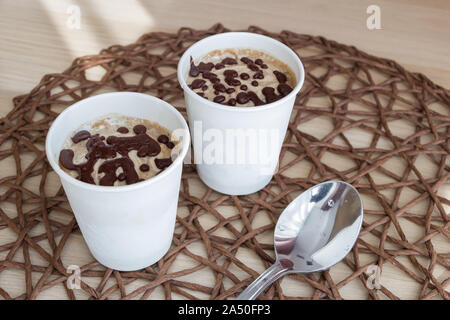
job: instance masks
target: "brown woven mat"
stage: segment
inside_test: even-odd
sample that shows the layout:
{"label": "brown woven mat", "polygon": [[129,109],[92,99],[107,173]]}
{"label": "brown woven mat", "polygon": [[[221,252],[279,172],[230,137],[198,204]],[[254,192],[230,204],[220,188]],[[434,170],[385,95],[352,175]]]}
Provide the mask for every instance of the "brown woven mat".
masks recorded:
{"label": "brown woven mat", "polygon": [[[268,187],[254,195],[237,197],[217,194],[203,185],[191,165],[184,168],[176,230],[172,248],[159,263],[138,272],[117,272],[100,266],[88,253],[58,180],[46,161],[43,146],[51,121],[67,106],[86,97],[108,91],[136,91],[152,94],[174,104],[184,113],[182,91],[177,83],[176,70],[178,59],[189,45],[205,36],[226,31],[220,24],[208,30],[181,29],[176,33],[148,33],[131,45],[110,47],[99,54],[79,58],[63,73],[46,75],[30,93],[14,98],[14,108],[0,122],[0,160],[3,169],[11,172],[1,177],[0,242],[0,297],[19,299],[45,297],[54,289],[59,298],[113,299],[154,298],[224,299],[234,297],[273,261],[272,232],[279,213],[298,193],[317,183],[332,179],[340,179],[353,184],[364,197],[365,215],[360,238],[350,254],[339,264],[328,271],[307,276],[291,275],[276,283],[261,297],[266,299],[417,298],[449,298],[449,220],[447,212],[449,204],[449,173],[450,93],[420,74],[410,73],[393,61],[371,56],[355,48],[319,37],[284,31],[277,35],[252,26],[249,31],[268,35],[280,40],[298,52],[308,72],[304,86],[298,96],[281,155],[279,170]],[[82,280],[81,290],[68,290],[66,280],[71,274],[66,268],[71,264],[80,264]],[[377,283],[369,271],[377,265],[382,274]]]}

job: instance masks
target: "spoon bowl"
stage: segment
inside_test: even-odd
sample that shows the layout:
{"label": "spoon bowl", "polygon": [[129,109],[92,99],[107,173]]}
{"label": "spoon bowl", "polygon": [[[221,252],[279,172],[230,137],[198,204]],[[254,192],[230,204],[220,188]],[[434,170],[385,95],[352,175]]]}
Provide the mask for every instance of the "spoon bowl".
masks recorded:
{"label": "spoon bowl", "polygon": [[237,297],[238,300],[253,300],[273,282],[282,276],[289,273],[309,273],[322,271],[328,269],[342,260],[351,250],[358,237],[363,219],[363,207],[359,192],[351,185],[341,181],[328,181],[312,187],[301,194],[288,205],[280,215],[274,231],[274,247],[276,255],[276,262],[258,277],[252,284]]}

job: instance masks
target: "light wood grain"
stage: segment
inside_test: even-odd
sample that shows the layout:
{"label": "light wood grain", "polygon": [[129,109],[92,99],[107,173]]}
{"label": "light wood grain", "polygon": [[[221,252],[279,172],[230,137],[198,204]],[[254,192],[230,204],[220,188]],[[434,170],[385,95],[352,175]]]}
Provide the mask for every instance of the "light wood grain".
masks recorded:
{"label": "light wood grain", "polygon": [[[198,28],[207,28],[220,21],[230,29],[244,29],[251,25],[257,25],[276,33],[284,29],[306,34],[321,35],[340,42],[353,45],[372,54],[396,60],[410,71],[420,72],[445,87],[450,87],[450,2],[446,0],[438,1],[415,0],[385,1],[345,0],[337,1],[315,0],[263,1],[259,0],[243,1],[236,0],[218,1],[203,0],[187,1],[159,1],[87,0],[43,0],[39,1],[21,0],[1,0],[0,8],[0,117],[12,108],[11,100],[14,96],[28,92],[36,85],[44,74],[63,71],[78,56],[97,53],[100,49],[115,44],[129,44],[144,33],[152,31],[174,31],[183,26]],[[420,286],[387,263],[383,270],[382,282],[396,288],[393,292],[403,298],[414,298]],[[89,263],[93,259],[80,235],[71,238],[62,255],[65,263]],[[24,291],[24,273],[16,270],[7,270],[0,273],[0,287],[6,287],[11,295],[18,295]],[[381,30],[368,30],[366,26],[366,7],[372,3],[381,7]],[[81,10],[81,29],[73,30],[67,27],[67,8],[71,5],[78,5]],[[341,289],[341,295],[346,298],[365,298],[365,290],[357,280]],[[308,294],[309,289],[288,278],[282,281],[286,294]],[[256,271],[261,272],[265,269],[251,251],[241,250],[238,255],[246,255],[248,264]],[[66,296],[61,285],[41,293],[40,298],[58,299]],[[203,272],[194,279],[200,284],[211,285],[213,279],[211,273]],[[0,243],[15,240],[15,235],[7,230],[0,232]],[[337,280],[346,276],[345,267],[338,267],[332,269],[333,278]],[[436,239],[435,247],[441,251],[448,251],[449,245],[445,239]],[[172,271],[189,266],[193,262],[182,258]],[[319,135],[320,124],[312,125],[301,129]],[[4,176],[15,164],[2,164],[0,176]],[[413,238],[418,237],[420,232],[410,225],[407,234]],[[441,282],[449,275],[444,269],[436,275]],[[163,298],[163,292],[158,289],[151,298]],[[128,290],[138,287],[139,281],[128,286]],[[450,192],[446,187],[442,195],[449,198]],[[272,235],[265,235],[265,242],[270,243]],[[399,134],[408,128],[396,127]],[[75,292],[78,297],[83,297],[83,293]],[[38,255],[33,255],[32,259],[39,259]],[[192,249],[201,252],[201,247]],[[361,135],[361,145],[365,141]],[[338,164],[333,158],[328,160]],[[32,230],[36,233],[43,230]]]}

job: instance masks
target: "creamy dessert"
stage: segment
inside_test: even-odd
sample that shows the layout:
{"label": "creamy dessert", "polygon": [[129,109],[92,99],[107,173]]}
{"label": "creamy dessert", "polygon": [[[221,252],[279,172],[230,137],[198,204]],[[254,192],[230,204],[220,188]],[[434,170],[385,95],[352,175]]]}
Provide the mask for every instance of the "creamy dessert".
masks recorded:
{"label": "creamy dessert", "polygon": [[158,174],[170,166],[177,154],[178,141],[170,141],[171,134],[169,130],[154,122],[143,119],[128,117],[120,115],[111,115],[86,124],[72,136],[67,138],[59,157],[59,162],[62,169],[75,178],[87,183],[106,186],[113,186],[128,185],[148,179]]}
{"label": "creamy dessert", "polygon": [[265,53],[251,49],[226,49],[226,50],[214,50],[197,61],[191,61],[191,64],[187,80],[188,86],[196,93],[204,98],[220,104],[235,106],[259,106],[279,100],[290,93],[296,85],[296,79],[294,74],[290,68],[285,64],[277,59]]}

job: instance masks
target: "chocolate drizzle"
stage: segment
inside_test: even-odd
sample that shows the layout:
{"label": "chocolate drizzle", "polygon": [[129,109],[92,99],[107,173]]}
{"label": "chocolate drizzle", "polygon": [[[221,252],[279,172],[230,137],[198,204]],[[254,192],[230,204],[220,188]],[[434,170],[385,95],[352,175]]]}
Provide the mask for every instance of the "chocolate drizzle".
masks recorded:
{"label": "chocolate drizzle", "polygon": [[277,88],[279,92],[283,97],[289,94],[293,89],[288,85],[284,83],[277,85]]}
{"label": "chocolate drizzle", "polygon": [[212,63],[206,63],[200,62],[198,66],[194,66],[196,65],[191,61],[190,75],[194,77],[198,76],[201,72],[202,74],[211,71],[213,67],[214,69],[214,64]]}
{"label": "chocolate drizzle", "polygon": [[248,92],[241,92],[237,95],[236,99],[238,104],[245,104],[250,101],[252,101],[255,106],[265,105],[264,104],[266,103],[260,99],[259,98],[255,92],[251,91]]}
{"label": "chocolate drizzle", "polygon": [[175,144],[173,142],[169,141],[166,145],[169,149],[173,149],[175,146]]}
{"label": "chocolate drizzle", "polygon": [[[116,180],[122,181],[126,180],[126,184],[132,184],[140,181],[133,162],[128,155],[131,150],[137,150],[137,157],[156,157],[161,151],[161,145],[146,133],[147,128],[143,125],[137,125],[133,127],[134,136],[120,137],[114,136],[110,136],[105,139],[97,134],[92,135],[87,131],[80,131],[72,137],[72,141],[75,143],[88,139],[86,143],[87,153],[85,157],[87,161],[76,165],[73,161],[74,157],[74,151],[70,149],[63,149],[60,153],[59,159],[61,166],[68,170],[76,171],[78,175],[77,179],[90,184],[95,184],[92,174],[96,163],[99,159],[108,159],[99,166],[98,173],[104,173],[104,176],[99,180],[99,184],[105,186],[113,186]],[[157,140],[171,149],[176,145],[165,135],[160,135]],[[157,166],[162,171],[172,163],[171,158],[169,163],[166,159],[162,159]],[[128,129],[124,127],[120,127],[117,131],[120,133],[129,133]],[[144,172],[150,169],[148,165],[141,165],[140,170]],[[119,167],[124,171],[117,176],[116,172]],[[118,153],[122,157],[116,158]]]}
{"label": "chocolate drizzle", "polygon": [[129,129],[125,127],[119,127],[117,130],[117,132],[124,134],[128,133],[129,131]]}
{"label": "chocolate drizzle", "polygon": [[265,97],[267,102],[270,103],[276,101],[282,97],[278,96],[275,92],[275,89],[271,87],[266,87],[264,88],[263,88],[262,92]]}
{"label": "chocolate drizzle", "polygon": [[116,175],[116,170],[120,167],[122,167],[124,176],[125,176],[125,180],[128,185],[138,182],[139,178],[137,173],[134,167],[134,163],[127,157],[123,157],[117,159],[105,161],[99,168],[98,172],[106,174],[100,179],[99,184],[103,186],[113,186],[115,181],[119,179]]}
{"label": "chocolate drizzle", "polygon": [[78,175],[78,179],[84,182],[95,184],[94,180],[91,175],[93,171],[94,166],[98,159],[116,158],[116,151],[112,147],[106,146],[104,142],[100,139],[99,135],[94,135],[87,141],[86,146],[88,152],[85,157],[88,160],[84,163],[78,164],[73,164],[74,151],[70,149],[65,149],[60,152],[59,160],[62,166],[67,169],[77,171]]}
{"label": "chocolate drizzle", "polygon": [[88,139],[90,137],[90,133],[88,131],[84,130],[77,132],[71,139],[75,144],[80,142],[81,141]]}
{"label": "chocolate drizzle", "polygon": [[131,137],[122,137],[110,136],[105,140],[112,147],[115,152],[117,152],[123,156],[127,156],[129,152],[133,150],[137,150],[137,156],[142,157],[148,156],[150,157],[158,155],[160,153],[161,149],[160,145],[152,138],[144,132],[137,133],[134,129],[136,135]]}
{"label": "chocolate drizzle", "polygon": [[169,149],[173,149],[175,145],[174,143],[170,141],[169,137],[165,135],[161,135],[157,138],[158,142],[159,142],[166,145]]}
{"label": "chocolate drizzle", "polygon": [[236,79],[238,76],[238,72],[232,69],[229,69],[224,71],[225,81],[228,85],[233,86],[237,86],[241,85],[241,82],[237,79]]}
{"label": "chocolate drizzle", "polygon": [[276,70],[274,71],[273,72],[279,82],[280,83],[282,84],[287,82],[287,78],[285,74]]}
{"label": "chocolate drizzle", "polygon": [[161,135],[157,138],[158,142],[165,144],[166,144],[170,141],[168,136],[166,135]]}

